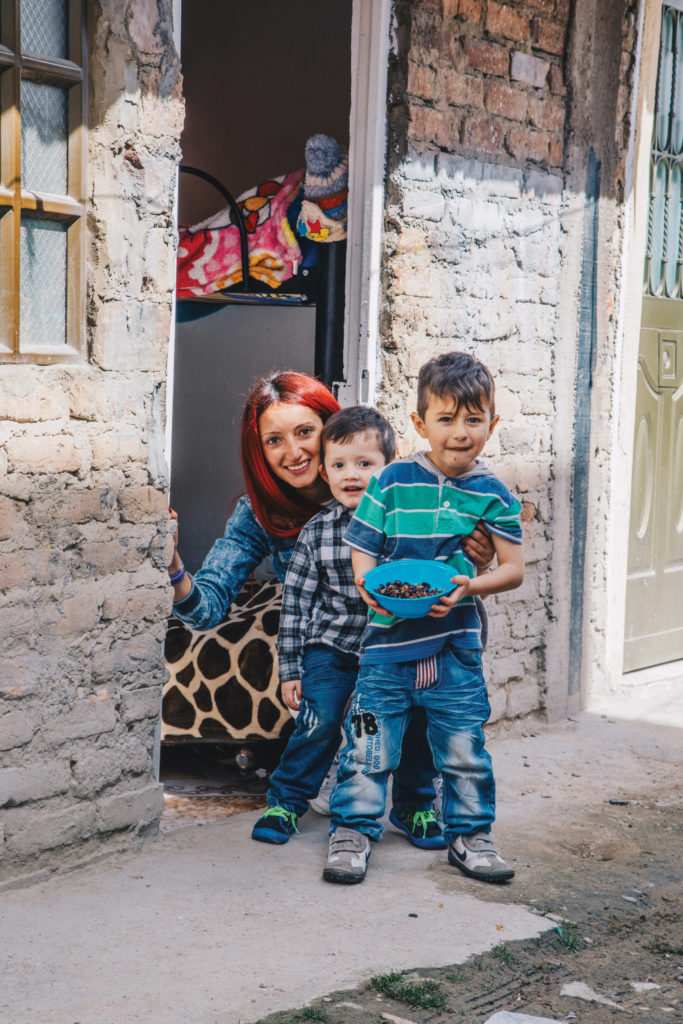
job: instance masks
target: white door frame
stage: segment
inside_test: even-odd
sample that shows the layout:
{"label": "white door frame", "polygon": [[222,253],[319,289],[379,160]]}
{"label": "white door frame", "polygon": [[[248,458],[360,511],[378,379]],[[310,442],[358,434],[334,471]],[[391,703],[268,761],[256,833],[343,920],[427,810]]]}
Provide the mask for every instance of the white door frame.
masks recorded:
{"label": "white door frame", "polygon": [[[174,372],[175,358],[176,324],[175,312],[176,308],[176,286],[174,273],[174,282],[172,298],[170,331],[166,370],[165,433],[165,440],[164,453],[167,465],[169,486],[170,490],[170,478],[172,435],[173,405]],[[180,58],[181,49],[182,0],[172,0],[173,20],[173,37],[177,53]],[[177,238],[178,226],[178,209],[180,172],[176,168],[176,180],[173,213],[173,220],[174,228]]]}
{"label": "white door frame", "polygon": [[338,389],[341,404],[373,403],[378,381],[380,280],[383,217],[385,202],[385,176],[387,137],[387,80],[391,41],[392,0],[352,0],[351,77],[352,84],[350,126],[348,233],[344,343],[344,361],[345,383]]}

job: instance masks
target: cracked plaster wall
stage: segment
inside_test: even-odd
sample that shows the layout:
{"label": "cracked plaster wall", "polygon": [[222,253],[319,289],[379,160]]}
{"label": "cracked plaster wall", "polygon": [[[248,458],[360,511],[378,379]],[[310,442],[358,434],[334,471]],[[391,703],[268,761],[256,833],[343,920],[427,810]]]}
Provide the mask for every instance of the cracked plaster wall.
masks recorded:
{"label": "cracked plaster wall", "polygon": [[616,400],[612,371],[620,343],[615,313],[619,298],[625,179],[635,40],[635,4],[539,0],[504,5],[493,0],[426,0],[410,3],[395,3],[395,47],[390,67],[388,168],[383,265],[379,404],[399,429],[404,453],[418,444],[409,422],[419,366],[435,353],[462,348],[480,357],[496,376],[501,423],[485,453],[490,464],[522,500],[527,570],[523,588],[490,601],[491,637],[486,662],[494,720],[535,713],[558,718],[573,706],[568,694],[571,588],[573,425],[585,180],[589,145],[603,162],[600,213],[599,350],[593,397],[594,456],[589,496],[585,616],[586,676],[595,654],[594,635],[605,629],[608,584],[604,566],[608,542],[604,522],[610,517],[609,482],[603,478],[611,447],[606,427]]}
{"label": "cracked plaster wall", "polygon": [[87,303],[87,362],[70,366],[6,365],[0,366],[0,638],[4,666],[0,682],[0,877],[13,880],[38,877],[47,870],[127,845],[156,824],[164,802],[152,759],[164,671],[163,641],[171,597],[165,568],[169,551],[166,468],[159,447],[163,435],[164,387],[174,273],[173,203],[183,112],[179,63],[171,35],[171,5],[164,0],[102,1],[88,4]]}

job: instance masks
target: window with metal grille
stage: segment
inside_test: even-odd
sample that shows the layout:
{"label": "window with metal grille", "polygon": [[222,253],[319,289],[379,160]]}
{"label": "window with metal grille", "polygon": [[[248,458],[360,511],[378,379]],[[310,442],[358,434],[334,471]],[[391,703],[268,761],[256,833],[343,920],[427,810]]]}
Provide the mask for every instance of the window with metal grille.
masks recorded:
{"label": "window with metal grille", "polygon": [[84,278],[85,43],[84,6],[83,0],[0,0],[0,360],[49,363],[80,359],[84,351]]}
{"label": "window with metal grille", "polygon": [[646,295],[669,298],[683,298],[681,271],[683,261],[683,0],[666,0],[663,5],[659,63],[650,169],[650,209],[644,286]]}

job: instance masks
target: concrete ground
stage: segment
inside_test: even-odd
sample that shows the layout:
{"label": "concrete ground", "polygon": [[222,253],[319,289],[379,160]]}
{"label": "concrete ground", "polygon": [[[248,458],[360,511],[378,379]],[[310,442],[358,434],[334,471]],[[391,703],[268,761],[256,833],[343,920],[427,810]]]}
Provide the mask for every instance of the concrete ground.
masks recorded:
{"label": "concrete ground", "polygon": [[[303,819],[301,834],[279,849],[252,842],[249,833],[257,812],[172,828],[146,843],[141,852],[100,862],[30,887],[0,894],[0,1023],[5,1024],[232,1024],[252,1022],[277,1010],[299,1007],[331,991],[359,986],[377,972],[458,964],[503,942],[527,939],[557,926],[546,914],[550,903],[563,915],[575,888],[608,886],[611,873],[621,887],[643,858],[626,829],[642,814],[669,810],[679,788],[682,714],[671,694],[650,715],[643,705],[632,712],[641,718],[664,716],[668,724],[618,719],[607,708],[551,727],[529,721],[496,731],[489,741],[498,782],[499,815],[495,833],[502,853],[516,865],[517,877],[508,887],[490,887],[468,879],[447,864],[445,854],[419,852],[389,826],[382,842],[374,847],[366,882],[354,887],[335,887],[320,880],[327,839],[327,820],[311,813]],[[671,836],[671,873],[679,872],[680,841]],[[553,864],[571,867],[561,883]]]}

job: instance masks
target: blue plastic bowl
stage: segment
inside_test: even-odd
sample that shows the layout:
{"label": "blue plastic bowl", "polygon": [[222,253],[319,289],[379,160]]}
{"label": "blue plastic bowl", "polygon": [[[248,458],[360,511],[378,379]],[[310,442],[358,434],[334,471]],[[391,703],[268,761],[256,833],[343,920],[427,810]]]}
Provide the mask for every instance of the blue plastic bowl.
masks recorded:
{"label": "blue plastic bowl", "polygon": [[[456,589],[450,578],[457,574],[453,567],[443,562],[418,559],[401,559],[384,563],[368,571],[365,575],[365,588],[377,600],[381,607],[395,615],[405,618],[418,618],[426,616],[442,594],[449,593]],[[397,580],[410,583],[428,583],[430,587],[437,589],[438,593],[431,596],[418,598],[391,598],[377,592],[377,587]]]}

